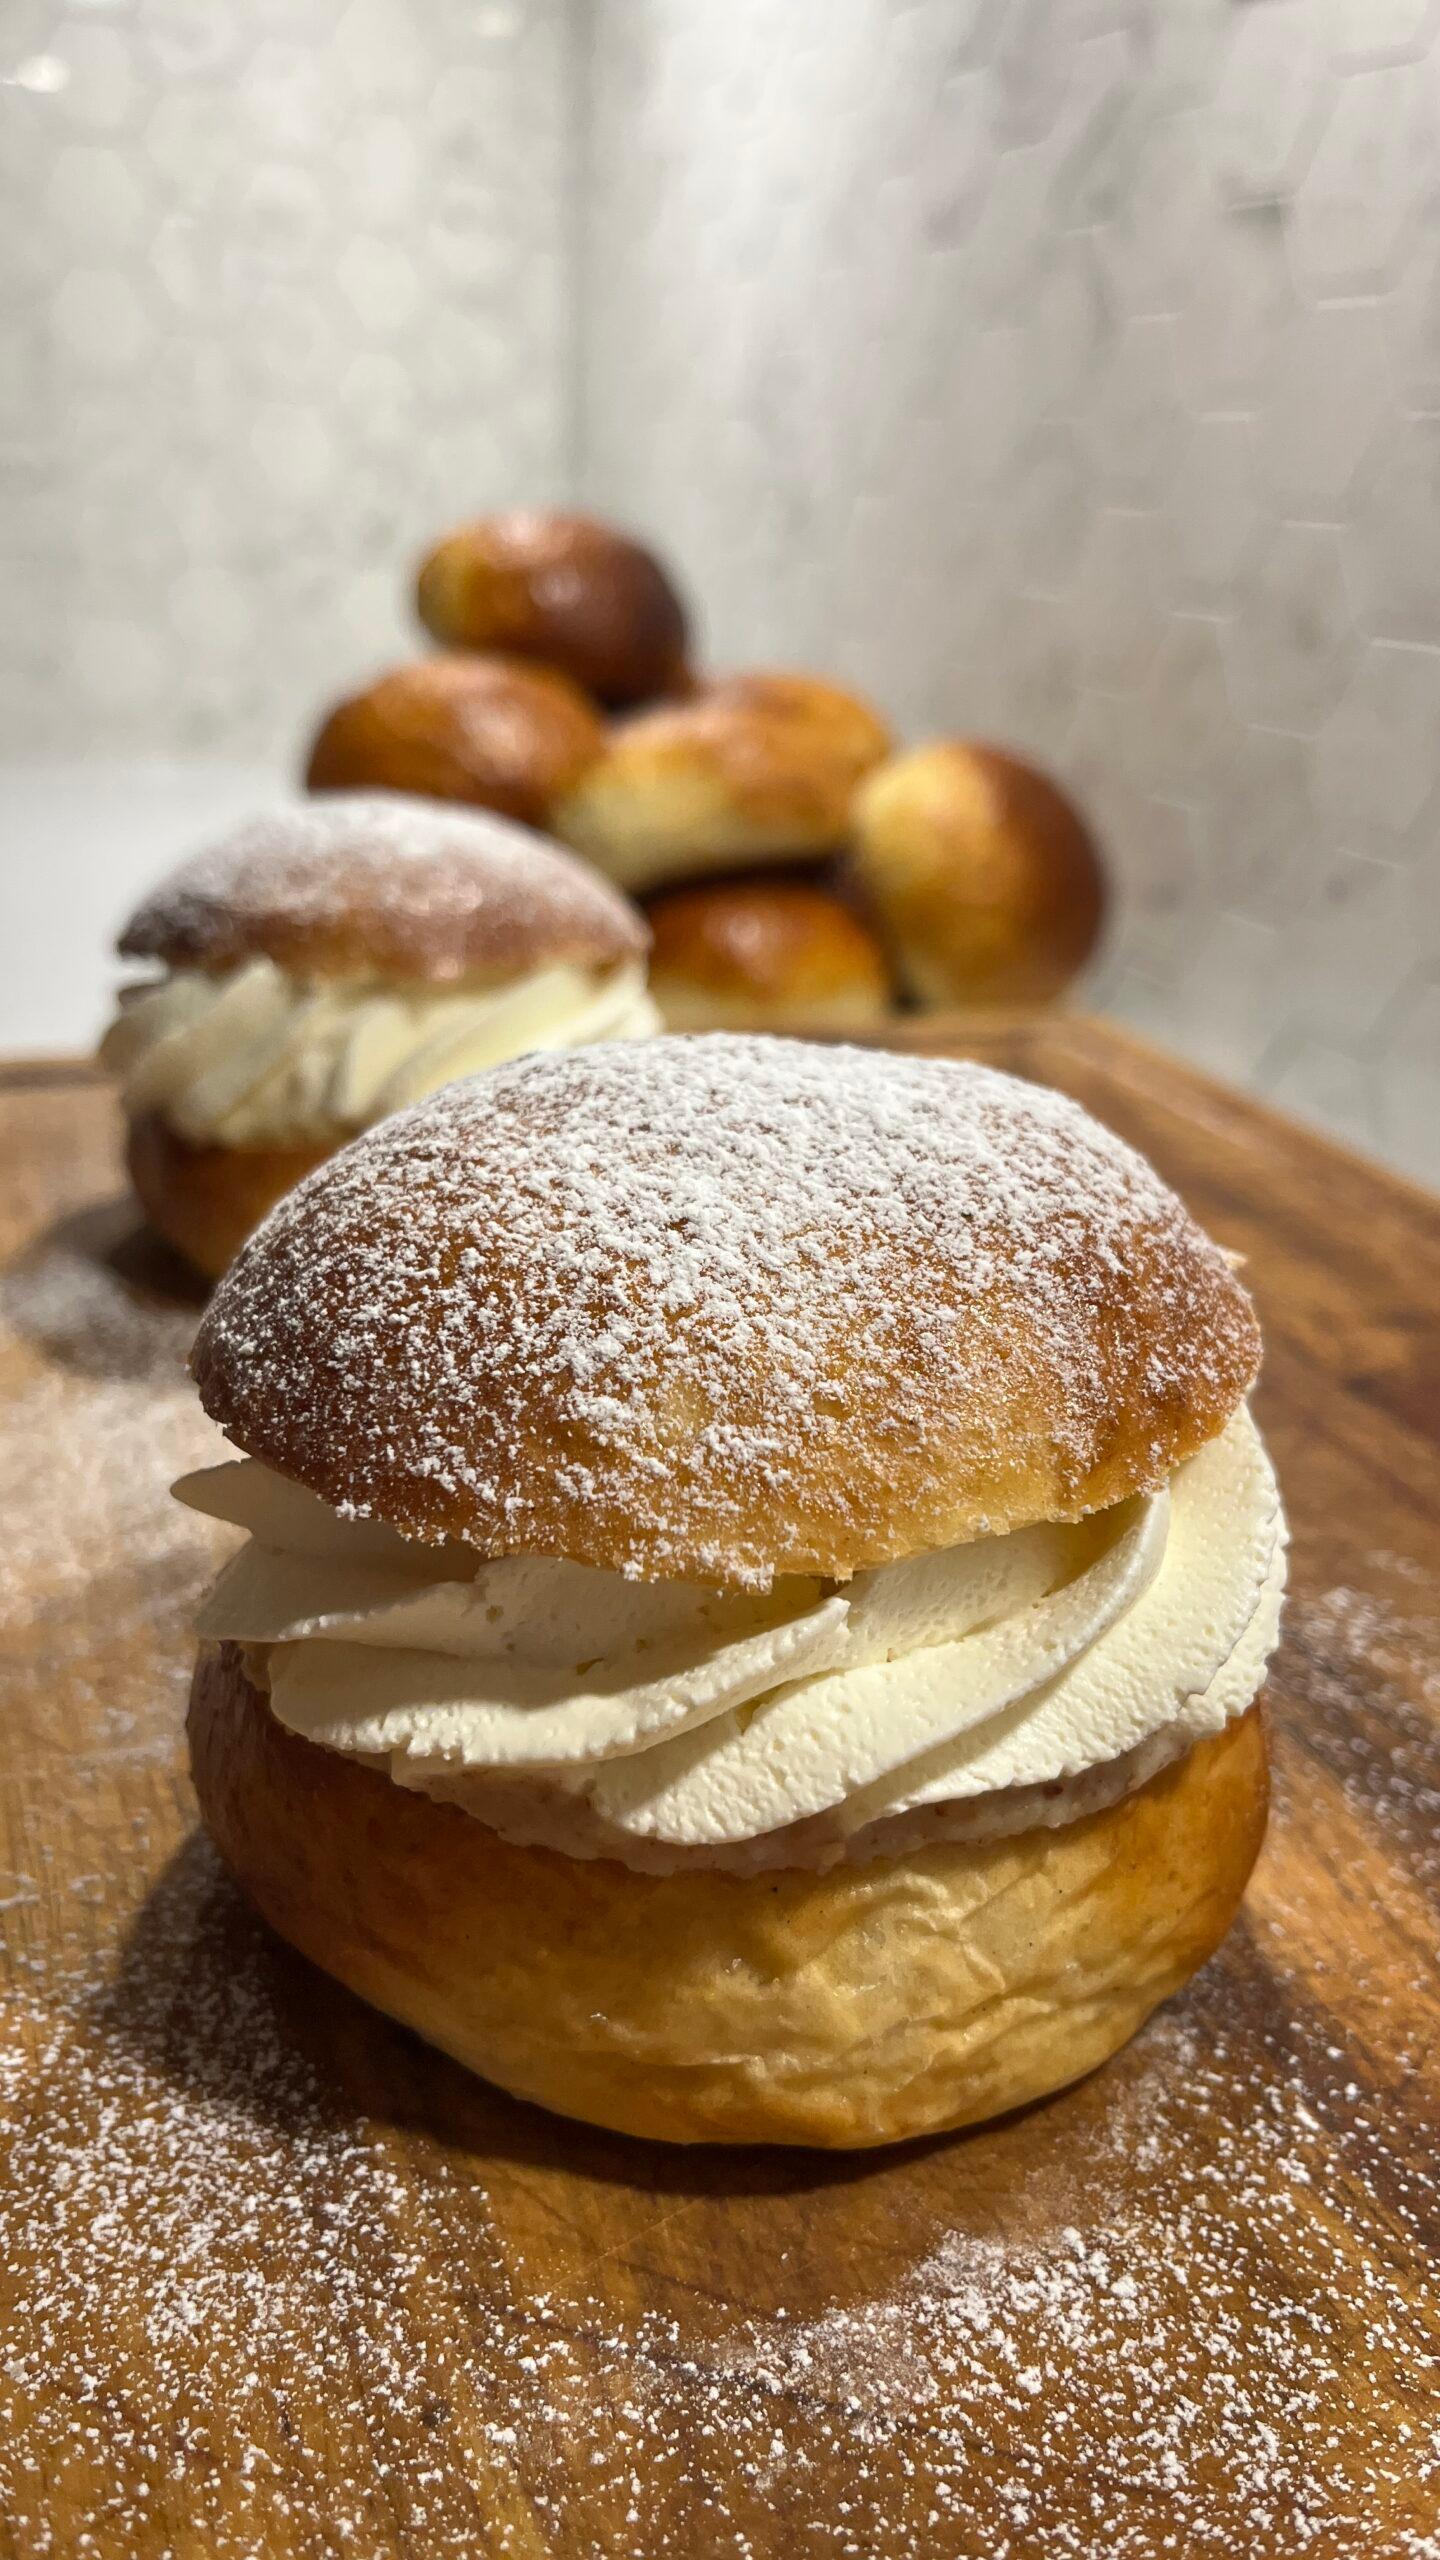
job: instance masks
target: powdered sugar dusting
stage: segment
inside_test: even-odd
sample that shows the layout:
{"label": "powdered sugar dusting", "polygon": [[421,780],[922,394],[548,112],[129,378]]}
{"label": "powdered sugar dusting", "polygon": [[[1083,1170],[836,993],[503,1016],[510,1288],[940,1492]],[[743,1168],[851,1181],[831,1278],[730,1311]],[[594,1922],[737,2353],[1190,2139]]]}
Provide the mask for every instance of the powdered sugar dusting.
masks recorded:
{"label": "powdered sugar dusting", "polygon": [[[556,2124],[490,2095],[311,1975],[254,1922],[194,1836],[178,1775],[187,1614],[212,1559],[207,1525],[168,1501],[168,1474],[211,1455],[211,1435],[181,1374],[191,1313],[130,1288],[103,1257],[63,1238],[39,1247],[0,1283],[0,1359],[17,1395],[0,1448],[9,1471],[0,1600],[26,1674],[13,1693],[0,1910],[0,2541],[20,2559],[469,2560],[791,2560],[1437,2560],[1440,2317],[1427,2267],[1438,2202],[1422,2092],[1427,2064],[1399,2015],[1373,2060],[1349,2051],[1243,1936],[1105,2073],[1018,2123],[874,2162],[691,2160]],[[1411,1846],[1440,1781],[1440,1742],[1421,1687],[1435,1595],[1358,1553],[1350,1580],[1300,1604],[1277,1686],[1295,1725],[1336,1757],[1354,1836]],[[1295,1743],[1282,1750],[1281,1810],[1307,1783]],[[1399,1737],[1386,1759],[1365,1720]]]}
{"label": "powdered sugar dusting", "polygon": [[1252,1314],[1224,1261],[1145,1162],[1061,1095],[970,1064],[715,1035],[532,1059],[448,1089],[376,1130],[311,1178],[274,1212],[219,1291],[197,1348],[201,1392],[242,1444],[337,1499],[423,1534],[443,1525],[494,1551],[564,1552],[629,1571],[762,1581],[779,1568],[838,1570],[1039,1516],[1069,1516],[1154,1483],[1223,1423],[1251,1380],[1259,1351]]}
{"label": "powdered sugar dusting", "polygon": [[1410,1559],[1378,1551],[1365,1560],[1377,1580],[1384,1578],[1395,1596],[1379,1599],[1374,1590],[1346,1582],[1294,1601],[1287,1630],[1291,1659],[1304,1667],[1299,1685],[1310,1712],[1304,1729],[1309,1750],[1337,1777],[1344,1797],[1395,1845],[1419,1885],[1440,1890],[1440,1627],[1440,1581]]}
{"label": "powdered sugar dusting", "polygon": [[601,876],[548,839],[495,814],[376,791],[289,802],[244,822],[177,868],[138,909],[120,939],[122,954],[215,970],[260,953],[282,965],[326,975],[370,972],[431,981],[509,974],[557,960],[602,966],[643,953],[648,937],[637,912]]}
{"label": "powdered sugar dusting", "polygon": [[[155,2553],[154,2516],[180,2510],[218,2559],[293,2551],[571,2553],[640,2560],[804,2552],[863,2560],[1153,2560],[1156,2554],[1433,2560],[1440,2480],[1435,2322],[1396,2258],[1422,2244],[1434,2190],[1388,2139],[1384,2112],[1283,2013],[1258,2045],[1226,2030],[1221,1988],[1161,2023],[1051,2165],[1039,2230],[1011,2237],[952,2227],[871,2290],[849,2284],[822,2310],[793,2308],[789,2245],[753,2277],[767,2307],[738,2314],[666,2280],[685,2257],[680,2215],[660,2208],[609,2284],[561,2245],[534,2269],[512,2239],[506,2148],[526,2140],[524,2116],[502,2128],[500,2157],[466,2164],[420,2133],[397,2135],[335,2098],[298,2042],[305,1991],[249,1924],[198,1848],[171,1867],[148,1901],[115,1978],[52,1965],[11,2007],[0,2075],[10,2159],[0,2194],[0,2246],[21,2287],[0,2373],[0,2505],[25,2552]],[[829,2208],[801,2176],[767,2217],[807,2255]],[[51,2534],[56,2513],[78,2516],[91,2541]],[[606,2161],[644,2185],[643,2154]],[[664,2307],[635,2309],[635,2274]]]}
{"label": "powdered sugar dusting", "polygon": [[36,1714],[47,1759],[173,1756],[187,1678],[194,1602],[225,1546],[210,1524],[182,1512],[167,1492],[176,1473],[221,1455],[217,1434],[198,1408],[185,1368],[196,1312],[136,1293],[87,1245],[61,1238],[41,1244],[0,1273],[0,1352],[8,1384],[0,1446],[0,1638],[10,1715]]}

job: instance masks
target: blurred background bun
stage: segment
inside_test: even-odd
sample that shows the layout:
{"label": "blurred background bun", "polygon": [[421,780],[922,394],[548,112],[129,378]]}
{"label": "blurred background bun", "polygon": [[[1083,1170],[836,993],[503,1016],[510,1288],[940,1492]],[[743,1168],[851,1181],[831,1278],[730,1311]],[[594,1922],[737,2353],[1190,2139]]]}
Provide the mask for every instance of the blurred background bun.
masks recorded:
{"label": "blurred background bun", "polygon": [[808,734],[817,749],[831,757],[837,770],[858,779],[888,754],[893,743],[890,730],[878,711],[864,698],[814,674],[789,671],[744,670],[697,678],[693,696],[700,701],[726,704]]}
{"label": "blurred background bun", "polygon": [[661,893],[649,905],[653,942],[651,992],[668,1029],[862,1029],[880,1024],[893,1007],[894,986],[883,950],[870,928],[838,897],[809,883],[760,877],[712,883]]}
{"label": "blurred background bun", "polygon": [[855,787],[889,749],[889,732],[872,706],[839,687],[806,675],[752,673],[708,681],[691,699],[630,718],[611,728],[604,753],[550,812],[553,830],[627,889],[645,890],[705,873],[828,856],[846,839]]}
{"label": "blurred background bun", "polygon": [[539,826],[553,800],[570,789],[604,749],[604,729],[592,704],[566,676],[500,656],[446,654],[401,665],[335,705],[323,721],[310,752],[305,781],[312,792],[377,788],[476,805]]}
{"label": "blurred background bun", "polygon": [[517,509],[480,518],[450,531],[431,551],[418,572],[417,603],[422,624],[445,646],[507,652],[557,668],[598,699],[614,708],[637,704],[684,688],[688,624],[683,602],[655,555],[628,536],[580,514]]}
{"label": "blurred background bun", "polygon": [[1094,842],[1072,804],[1043,773],[995,747],[944,740],[898,755],[871,773],[855,801],[854,858],[858,882],[874,910],[907,994],[924,1006],[1009,1006],[1051,1001],[1070,984],[1097,945],[1106,905],[1104,876]]}
{"label": "blurred background bun", "polygon": [[1045,1004],[1063,993],[1096,947],[1106,902],[1096,845],[1074,807],[1043,773],[1001,748],[955,738],[899,751],[884,717],[867,699],[815,672],[760,667],[713,674],[690,667],[685,606],[655,555],[620,530],[581,514],[517,508],[458,526],[432,547],[419,572],[419,611],[446,650],[393,669],[331,709],[312,746],[306,781],[313,792],[380,788],[485,807],[552,834],[653,910],[656,999],[674,1029],[873,1026],[909,1005],[960,1010]]}

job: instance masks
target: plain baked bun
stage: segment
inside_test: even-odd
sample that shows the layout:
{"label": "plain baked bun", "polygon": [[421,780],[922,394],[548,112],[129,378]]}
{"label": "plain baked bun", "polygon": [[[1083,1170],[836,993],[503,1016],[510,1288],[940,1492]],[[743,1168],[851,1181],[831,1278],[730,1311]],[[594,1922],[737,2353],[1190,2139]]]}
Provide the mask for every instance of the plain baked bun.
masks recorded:
{"label": "plain baked bun", "polygon": [[653,940],[650,991],[671,1030],[810,1028],[857,1030],[881,1023],[892,1005],[893,983],[883,951],[871,929],[840,899],[807,883],[754,876],[660,893],[647,908]]}
{"label": "plain baked bun", "polygon": [[205,1406],[242,1448],[322,1495],[423,1538],[452,1534],[488,1553],[551,1555],[640,1575],[738,1584],[797,1570],[832,1575],[1040,1520],[1071,1519],[1161,1483],[1230,1419],[1259,1366],[1254,1311],[1228,1264],[1146,1162],[1062,1096],[975,1065],[794,1041],[720,1036],[627,1042],[522,1060],[446,1089],[364,1135],[285,1200],[228,1274],[199,1332],[193,1363]]}
{"label": "plain baked bun", "polygon": [[689,700],[616,724],[603,754],[550,810],[553,830],[629,890],[646,889],[700,874],[801,858],[822,859],[846,838],[856,784],[887,752],[890,737],[878,714],[856,696],[811,676],[754,673],[713,682]]}
{"label": "plain baked bun", "polygon": [[696,684],[694,700],[752,714],[809,737],[817,754],[823,753],[852,784],[889,752],[892,735],[872,703],[829,680],[798,671],[740,670],[701,678]]}
{"label": "plain baked bun", "polygon": [[384,792],[295,801],[241,823],[177,869],[141,905],[120,937],[122,955],[217,973],[262,956],[292,974],[430,982],[502,980],[558,963],[601,970],[644,955],[649,934],[636,910],[595,872],[537,834],[485,813],[457,810]]}
{"label": "plain baked bun", "polygon": [[688,625],[683,603],[653,553],[613,528],[579,514],[526,510],[490,515],[458,527],[440,541],[420,567],[417,596],[419,615],[428,630],[446,646],[509,652],[551,664],[604,702],[621,707],[667,693],[683,682]]}
{"label": "plain baked bun", "polygon": [[562,674],[506,657],[453,655],[427,658],[397,667],[341,701],[328,713],[311,747],[305,778],[311,792],[377,788],[476,805],[534,825],[542,824],[551,802],[571,788],[603,749],[603,728],[588,698]]}
{"label": "plain baked bun", "polygon": [[1099,937],[1106,901],[1104,874],[1093,842],[1078,814],[1056,785],[1033,767],[995,747],[943,740],[898,756],[873,771],[855,801],[854,856],[858,877],[883,928],[906,989],[924,1005],[1020,1005],[1050,1000],[1063,991],[1090,956]]}
{"label": "plain baked bun", "polygon": [[151,1228],[206,1278],[218,1279],[272,1206],[331,1152],[326,1146],[243,1148],[192,1144],[179,1136],[157,1112],[145,1112],[126,1124],[126,1161],[132,1184]]}
{"label": "plain baked bun", "polygon": [[229,1648],[201,1658],[189,1711],[192,1764],[202,1815],[224,1861],[282,1936],[360,1995],[500,2086],[571,2117],[666,2140],[863,2147],[964,2126],[1036,2099],[1099,2065],[1213,1952],[1233,1920],[1265,1827],[1267,1766],[1256,1708],[1116,1806],[1064,1826],[814,1873],[648,1875],[505,1843],[472,1818],[283,1730]]}

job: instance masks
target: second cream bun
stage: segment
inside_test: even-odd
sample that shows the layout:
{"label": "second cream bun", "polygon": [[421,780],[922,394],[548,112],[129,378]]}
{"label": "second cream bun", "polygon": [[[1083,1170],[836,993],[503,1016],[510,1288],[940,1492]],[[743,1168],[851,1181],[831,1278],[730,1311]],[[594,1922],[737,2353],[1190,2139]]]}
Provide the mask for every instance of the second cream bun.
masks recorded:
{"label": "second cream bun", "polygon": [[620,722],[611,730],[604,753],[552,807],[549,821],[558,834],[628,890],[647,890],[701,874],[805,858],[822,860],[845,839],[855,788],[888,750],[889,734],[878,714],[857,695],[807,675],[756,672],[710,681],[691,699]]}
{"label": "second cream bun", "polygon": [[538,826],[553,800],[572,789],[603,749],[605,735],[593,704],[564,674],[508,657],[457,655],[424,658],[394,668],[335,705],[327,714],[310,749],[305,778],[311,792],[381,789],[475,805]]}
{"label": "second cream bun", "polygon": [[[445,1039],[493,1041],[497,1055],[565,1036],[614,1036],[610,1015],[632,1029],[652,1029],[656,1019],[642,990],[648,932],[639,914],[606,882],[547,840],[489,815],[376,792],[297,801],[240,825],[171,874],[129,919],[119,950],[167,973],[128,991],[101,1051],[122,1085],[130,1176],[152,1227],[207,1276],[216,1277],[277,1198],[383,1108],[386,1073],[424,1090],[454,1071]],[[324,1095],[338,1078],[348,1091],[332,1115]],[[507,1004],[517,1017],[506,1047]]]}
{"label": "second cream bun", "polygon": [[1104,875],[1093,840],[1074,807],[1051,780],[1026,762],[995,747],[951,739],[899,754],[871,773],[856,798],[852,859],[907,991],[924,1005],[1014,1006],[1049,1001],[1064,991],[1094,951],[1107,903]]}
{"label": "second cream bun", "polygon": [[145,1111],[127,1120],[125,1166],[149,1228],[206,1280],[218,1279],[272,1207],[332,1151],[327,1147],[238,1147],[194,1144],[181,1137],[157,1111]]}
{"label": "second cream bun", "polygon": [[651,993],[670,1030],[866,1029],[883,1021],[892,1006],[893,984],[883,950],[870,928],[840,898],[805,882],[754,876],[661,892],[647,906],[652,936]]}
{"label": "second cream bun", "polygon": [[515,510],[482,517],[454,529],[435,546],[419,570],[417,600],[421,621],[446,646],[509,652],[557,668],[598,699],[616,708],[639,703],[684,687],[687,620],[682,601],[654,553],[617,529],[583,515],[549,510]]}

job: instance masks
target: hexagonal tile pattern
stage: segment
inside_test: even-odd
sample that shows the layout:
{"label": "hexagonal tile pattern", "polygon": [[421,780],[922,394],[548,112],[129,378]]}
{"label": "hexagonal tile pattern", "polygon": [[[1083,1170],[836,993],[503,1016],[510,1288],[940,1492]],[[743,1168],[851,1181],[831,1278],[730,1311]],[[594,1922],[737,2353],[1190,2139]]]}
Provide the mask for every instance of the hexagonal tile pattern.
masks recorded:
{"label": "hexagonal tile pattern", "polygon": [[949,0],[856,0],[845,11],[802,0],[780,20],[758,0],[706,14],[677,0],[601,0],[592,65],[592,190],[581,284],[588,348],[581,421],[583,492],[669,537],[705,607],[715,656],[804,655],[870,682],[904,725],[1005,735],[1075,784],[1102,832],[1117,883],[1117,924],[1093,989],[1115,1012],[1419,1171],[1440,1176],[1440,562],[1430,440],[1440,418],[1440,272],[1432,212],[1440,86],[1436,0],[1129,0],[1113,9],[1042,0],[965,11],[963,123],[942,108]]}
{"label": "hexagonal tile pattern", "polygon": [[1148,315],[1130,320],[1116,339],[1109,364],[1090,404],[1090,415],[1081,425],[1096,482],[1116,494],[1140,503],[1156,498],[1185,428],[1176,379],[1174,321],[1167,315]]}
{"label": "hexagonal tile pattern", "polygon": [[1358,495],[1343,534],[1350,583],[1359,620],[1366,632],[1383,639],[1416,641],[1440,646],[1440,415],[1393,421],[1387,431],[1373,472]]}
{"label": "hexagonal tile pattern", "polygon": [[1440,650],[1378,642],[1366,647],[1349,684],[1317,741],[1315,766],[1318,805],[1328,810],[1342,844],[1357,828],[1400,839],[1418,818],[1434,787],[1437,742],[1440,738]]}
{"label": "hexagonal tile pattern", "polygon": [[1258,427],[1260,478],[1267,504],[1283,515],[1344,522],[1353,485],[1395,403],[1379,305],[1339,303],[1304,309],[1294,315],[1273,346]]}
{"label": "hexagonal tile pattern", "polygon": [[1269,384],[1276,342],[1299,303],[1284,251],[1292,212],[1273,203],[1213,210],[1204,230],[1192,241],[1183,293],[1175,314],[1176,352],[1181,395],[1188,407],[1200,411],[1252,414],[1262,405]]}
{"label": "hexagonal tile pattern", "polygon": [[1217,777],[1206,802],[1211,822],[1210,896],[1226,906],[1268,922],[1281,922],[1305,911],[1313,886],[1317,845],[1326,839],[1315,803],[1312,742],[1304,737],[1253,727],[1244,734],[1226,771]]}
{"label": "hexagonal tile pattern", "polygon": [[1319,296],[1377,291],[1392,279],[1422,209],[1428,206],[1440,142],[1433,61],[1377,67],[1342,81],[1310,165],[1295,195],[1293,244],[1296,269],[1304,287]]}
{"label": "hexagonal tile pattern", "polygon": [[[414,644],[407,589],[411,560],[447,519],[518,494],[559,495],[569,459],[574,22],[569,0],[432,0],[91,0],[14,1],[0,36],[0,289],[8,333],[0,549],[8,605],[0,638],[0,729],[16,750],[200,752],[290,764],[325,695]],[[457,178],[474,188],[457,221],[482,247],[458,274],[449,249]],[[14,62],[44,59],[43,87],[15,83]]]}
{"label": "hexagonal tile pattern", "polygon": [[1299,972],[1304,992],[1290,1010],[1333,1044],[1357,1048],[1365,1044],[1412,979],[1415,929],[1420,926],[1419,885],[1408,865],[1347,852],[1324,871],[1299,923]]}
{"label": "hexagonal tile pattern", "polygon": [[1255,532],[1258,511],[1252,453],[1252,423],[1244,416],[1202,416],[1191,426],[1179,453],[1165,512],[1181,579],[1197,596],[1223,599],[1231,593]]}
{"label": "hexagonal tile pattern", "polygon": [[871,685],[904,727],[998,733],[1072,781],[1106,842],[1118,918],[1092,992],[1121,1015],[1422,1173],[1440,1172],[1440,520],[1440,263],[1434,218],[1440,151],[1440,0],[1003,0],[959,14],[948,0],[799,0],[782,14],[756,0],[705,12],[678,0],[597,0],[583,296],[582,487],[591,499],[658,530],[704,601],[714,655],[806,657]]}
{"label": "hexagonal tile pattern", "polygon": [[1199,799],[1210,775],[1228,761],[1240,734],[1226,670],[1223,626],[1209,618],[1174,615],[1168,620],[1139,701],[1149,709],[1148,724],[1137,740],[1136,764],[1157,801],[1171,795],[1184,800]]}
{"label": "hexagonal tile pattern", "polygon": [[1329,0],[1329,45],[1333,67],[1345,72],[1390,64],[1421,60],[1437,25],[1435,0]]}
{"label": "hexagonal tile pattern", "polygon": [[1340,533],[1328,526],[1286,523],[1275,528],[1246,572],[1238,615],[1227,627],[1227,660],[1232,695],[1245,722],[1258,727],[1312,733],[1320,726],[1342,690],[1359,647],[1343,571]]}
{"label": "hexagonal tile pattern", "polygon": [[1223,198],[1231,204],[1262,204],[1288,196],[1304,164],[1307,149],[1330,107],[1323,38],[1323,13],[1309,0],[1266,0],[1266,4],[1234,10],[1208,124],[1213,175]]}
{"label": "hexagonal tile pattern", "polygon": [[1379,307],[1385,327],[1394,386],[1406,414],[1440,412],[1440,233],[1432,223],[1413,243],[1392,290]]}
{"label": "hexagonal tile pattern", "polygon": [[1165,627],[1163,571],[1159,553],[1160,518],[1151,512],[1106,508],[1091,514],[1079,568],[1076,601],[1076,621],[1087,681],[1102,694],[1135,691],[1146,679]]}

